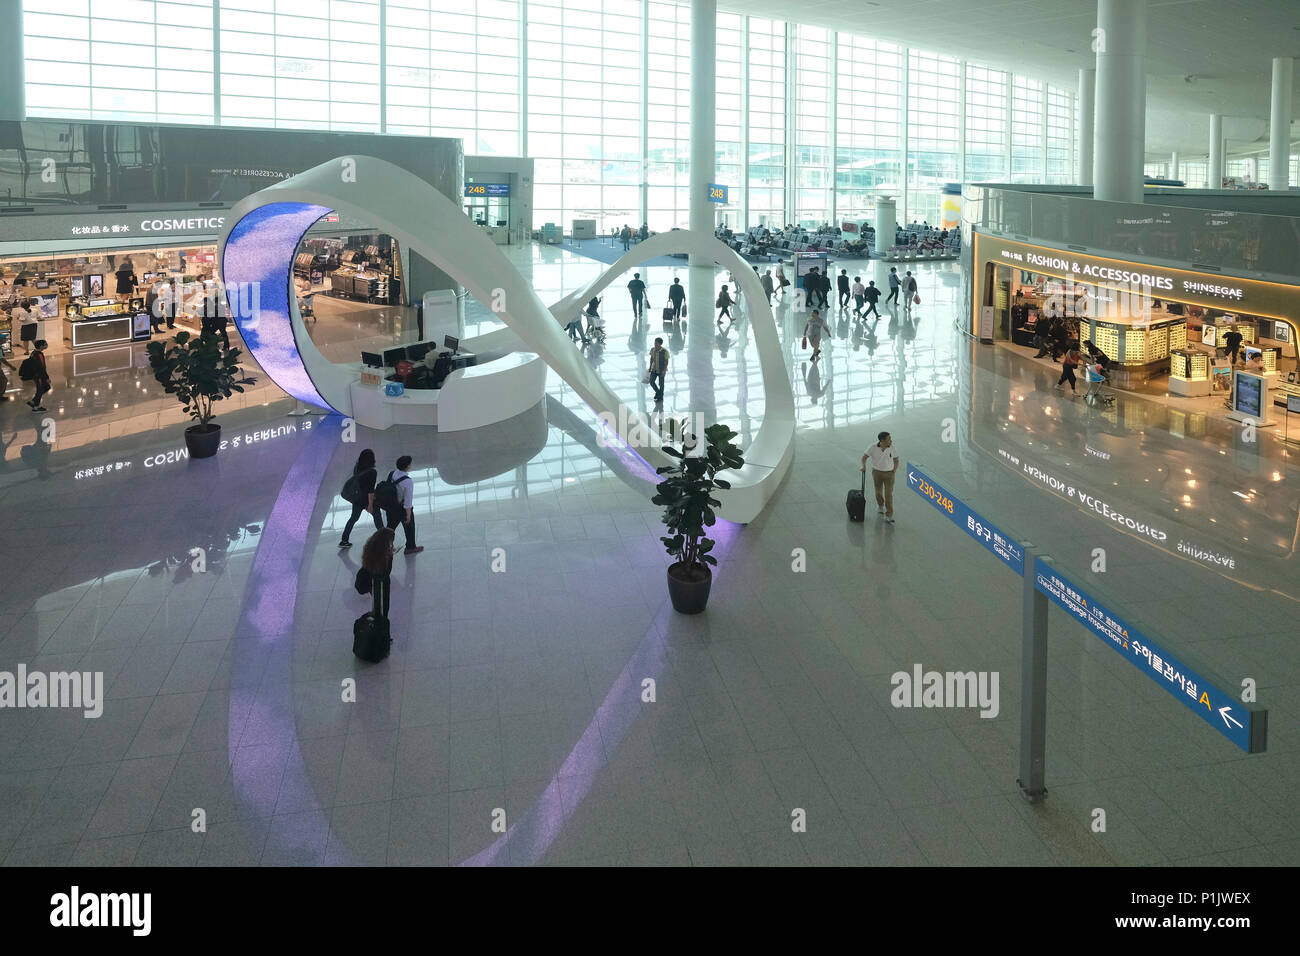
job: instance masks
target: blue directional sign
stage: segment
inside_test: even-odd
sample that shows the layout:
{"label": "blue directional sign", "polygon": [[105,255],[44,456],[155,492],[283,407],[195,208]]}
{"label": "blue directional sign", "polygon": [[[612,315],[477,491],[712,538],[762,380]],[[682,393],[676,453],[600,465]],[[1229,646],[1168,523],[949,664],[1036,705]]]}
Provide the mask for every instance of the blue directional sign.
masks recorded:
{"label": "blue directional sign", "polygon": [[1266,740],[1267,711],[1248,708],[1233,696],[1221,690],[1148,637],[1121,619],[1078,585],[1047,564],[1037,560],[1035,564],[1035,584],[1037,589],[1087,627],[1106,643],[1240,748],[1248,753],[1263,752]]}
{"label": "blue directional sign", "polygon": [[908,485],[960,528],[1020,575],[1024,574],[1024,550],[1008,535],[948,492],[918,467],[910,463],[907,467]]}
{"label": "blue directional sign", "polygon": [[728,189],[727,185],[710,183],[708,186],[708,200],[712,202],[724,204],[728,203]]}

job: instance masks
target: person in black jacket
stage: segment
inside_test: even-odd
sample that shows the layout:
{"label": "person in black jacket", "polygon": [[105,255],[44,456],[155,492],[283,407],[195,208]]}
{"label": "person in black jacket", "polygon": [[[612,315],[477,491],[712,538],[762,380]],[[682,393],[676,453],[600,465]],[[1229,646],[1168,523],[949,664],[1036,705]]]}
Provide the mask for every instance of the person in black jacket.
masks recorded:
{"label": "person in black jacket", "polygon": [[374,504],[374,489],[377,482],[376,454],[370,449],[364,449],[359,456],[353,470],[353,476],[357,477],[358,491],[352,503],[352,513],[344,527],[341,539],[338,546],[345,549],[351,547],[350,534],[363,511],[370,513],[377,530],[384,527],[379,513]]}
{"label": "person in black jacket", "polygon": [[641,278],[639,273],[634,273],[634,278],[627,285],[632,302],[634,318],[634,323],[638,322],[643,316],[646,294],[646,284]]}
{"label": "person in black jacket", "polygon": [[846,269],[842,269],[837,279],[839,306],[843,310],[850,300],[850,291],[851,285]]}
{"label": "person in black jacket", "polygon": [[686,298],[686,294],[684,288],[681,284],[679,278],[675,276],[672,283],[669,288],[668,295],[669,302],[673,310],[673,315],[674,321],[680,320],[682,316],[682,308]]}
{"label": "person in black jacket", "polygon": [[392,529],[382,528],[374,533],[366,542],[363,548],[361,564],[370,575],[373,598],[373,613],[376,618],[388,619],[391,593],[391,572],[393,559],[395,552],[395,534]]}
{"label": "person in black jacket", "polygon": [[41,398],[52,389],[51,382],[44,352],[48,345],[46,340],[42,339],[35,342],[35,349],[23,363],[33,362],[34,371],[29,380],[34,382],[35,390],[34,397],[27,402],[34,412],[46,412],[45,407],[41,405]]}

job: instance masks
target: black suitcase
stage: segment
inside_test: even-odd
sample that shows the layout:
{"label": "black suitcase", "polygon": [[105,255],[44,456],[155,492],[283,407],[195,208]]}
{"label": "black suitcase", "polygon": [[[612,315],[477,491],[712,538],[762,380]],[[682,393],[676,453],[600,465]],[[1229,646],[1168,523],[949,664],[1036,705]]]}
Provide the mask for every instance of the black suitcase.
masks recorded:
{"label": "black suitcase", "polygon": [[665,306],[663,310],[662,319],[664,328],[670,330],[673,326],[675,319],[674,309],[670,306]]}
{"label": "black suitcase", "polygon": [[859,522],[864,521],[866,508],[865,487],[865,472],[862,472],[862,485],[860,489],[850,489],[847,495],[846,506],[850,520]]}
{"label": "black suitcase", "polygon": [[367,612],[354,622],[354,638],[353,649],[354,655],[363,660],[374,663],[381,661],[389,655],[391,644],[389,620],[385,617],[377,616],[372,612]]}

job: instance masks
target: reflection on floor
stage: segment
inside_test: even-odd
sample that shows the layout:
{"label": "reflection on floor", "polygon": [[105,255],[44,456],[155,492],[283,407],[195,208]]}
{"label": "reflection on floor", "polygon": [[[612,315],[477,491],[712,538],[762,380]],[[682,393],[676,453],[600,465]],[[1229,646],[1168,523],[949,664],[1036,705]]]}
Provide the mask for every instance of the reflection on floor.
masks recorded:
{"label": "reflection on floor", "polygon": [[[1300,663],[1295,641],[1296,461],[1275,438],[1248,448],[1212,415],[1198,425],[1124,402],[1113,416],[1061,401],[1044,371],[954,332],[960,289],[955,265],[917,264],[924,307],[861,328],[832,309],[835,337],[815,366],[800,347],[805,317],[784,302],[777,313],[801,416],[792,472],[769,509],[750,526],[719,525],[719,566],[707,614],[687,619],[667,606],[659,520],[648,484],[597,438],[591,411],[555,381],[547,402],[514,421],[460,436],[400,427],[344,442],[337,418],[285,419],[286,404],[229,412],[230,446],[211,462],[180,459],[179,422],[154,434],[148,449],[101,433],[109,469],[86,476],[79,449],[41,443],[2,419],[10,469],[0,489],[0,518],[12,542],[28,540],[0,592],[0,669],[102,671],[107,694],[99,719],[68,709],[0,709],[0,857],[5,863],[243,865],[352,863],[1293,864],[1300,862],[1296,732]],[[1269,752],[1246,758],[1114,653],[1054,609],[1049,677],[1048,801],[1031,807],[1017,795],[1020,582],[899,482],[897,525],[847,523],[842,506],[864,448],[887,428],[902,451],[1005,528],[1049,548],[1061,568],[1235,685],[1252,677],[1270,714]],[[392,658],[374,667],[353,658],[349,623],[369,604],[351,588],[358,553],[335,547],[349,511],[337,494],[360,447],[374,448],[382,465],[412,454],[420,556],[396,563]],[[742,309],[724,337],[711,315],[691,315],[673,354],[667,412],[714,406],[718,419],[752,430],[764,410]],[[914,668],[1000,673],[999,712],[891,707],[892,674]],[[645,407],[638,363],[659,319],[633,324],[630,305],[612,291],[604,304],[610,340],[591,360],[629,403]],[[318,301],[317,341],[341,352],[408,329],[354,304]],[[510,247],[546,303],[604,268],[553,247]],[[1081,489],[1166,536],[1141,535],[1084,504],[1064,488]],[[648,267],[651,303],[661,308],[671,270]],[[1180,551],[1182,541],[1233,560],[1233,568]],[[887,264],[845,264],[882,286]],[[471,302],[466,333],[496,320]],[[1106,833],[1090,829],[1096,807],[1107,809]],[[1107,571],[1092,573],[1095,548],[1105,549]],[[794,810],[806,812],[807,832],[792,832]],[[206,832],[192,831],[194,809],[205,810]]]}

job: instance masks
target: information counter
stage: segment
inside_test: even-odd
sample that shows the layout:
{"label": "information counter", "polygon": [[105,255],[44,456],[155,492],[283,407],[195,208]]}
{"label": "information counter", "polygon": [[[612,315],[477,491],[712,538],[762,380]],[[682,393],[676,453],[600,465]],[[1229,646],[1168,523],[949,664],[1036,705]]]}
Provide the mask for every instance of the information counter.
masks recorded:
{"label": "information counter", "polygon": [[385,384],[363,384],[360,380],[363,366],[357,365],[358,380],[351,387],[352,417],[363,426],[384,430],[394,425],[411,424],[434,425],[442,432],[466,430],[505,421],[531,408],[544,398],[547,365],[533,352],[515,352],[490,361],[452,370],[439,389],[410,389],[397,396],[386,395]]}

